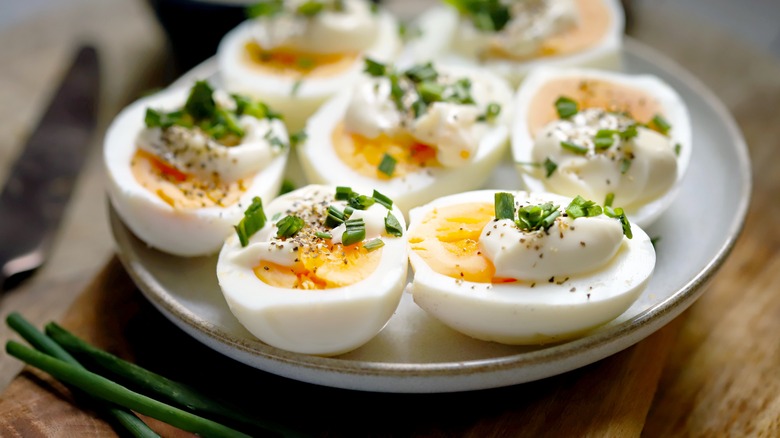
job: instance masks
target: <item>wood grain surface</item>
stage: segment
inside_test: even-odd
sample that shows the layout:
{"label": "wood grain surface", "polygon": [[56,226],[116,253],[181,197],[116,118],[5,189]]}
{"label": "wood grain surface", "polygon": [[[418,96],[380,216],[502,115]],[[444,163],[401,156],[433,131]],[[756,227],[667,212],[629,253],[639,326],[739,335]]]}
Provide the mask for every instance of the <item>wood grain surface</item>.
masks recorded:
{"label": "wood grain surface", "polygon": [[[306,384],[254,370],[214,353],[174,327],[145,301],[111,253],[110,238],[104,222],[102,187],[96,158],[91,162],[60,244],[85,242],[79,249],[60,246],[54,260],[21,289],[1,298],[0,314],[18,310],[39,326],[54,319],[95,344],[165,375],[173,376],[251,409],[257,416],[299,426],[317,436],[640,436],[780,436],[780,206],[777,202],[780,191],[780,62],[694,17],[640,2],[635,10],[631,35],[674,59],[701,80],[726,104],[745,136],[753,163],[754,189],[745,228],[732,253],[701,298],[692,307],[660,331],[629,349],[586,367],[540,381],[498,389],[449,394],[385,394],[347,391]],[[26,367],[2,352],[0,368],[0,436],[116,436],[112,428],[49,376]],[[161,37],[148,13],[132,0],[84,1],[103,22],[90,24],[98,34],[113,34],[102,43],[111,50],[106,64],[117,76],[109,81],[104,117],[107,121],[144,84],[153,84],[160,76]],[[66,42],[33,56],[40,70],[17,65],[0,67],[0,80],[21,81],[34,88],[35,79],[55,79],[58,64],[66,64]],[[23,102],[18,112],[0,107],[16,125],[0,118],[0,132],[23,138],[17,126],[31,126],[45,99],[45,90],[25,94],[0,87],[6,96]],[[15,43],[0,34],[0,43],[9,41],[4,53],[23,59],[26,51],[47,45],[30,41],[56,41],[56,31],[47,37]],[[40,23],[75,40],[75,32],[64,23],[77,23],[81,12]],[[188,436],[163,424],[153,424],[165,436]],[[0,341],[18,338],[0,327]],[[140,65],[126,61],[124,55],[146,60]],[[15,29],[14,39],[29,35],[25,29]],[[14,153],[0,147],[4,161]]]}

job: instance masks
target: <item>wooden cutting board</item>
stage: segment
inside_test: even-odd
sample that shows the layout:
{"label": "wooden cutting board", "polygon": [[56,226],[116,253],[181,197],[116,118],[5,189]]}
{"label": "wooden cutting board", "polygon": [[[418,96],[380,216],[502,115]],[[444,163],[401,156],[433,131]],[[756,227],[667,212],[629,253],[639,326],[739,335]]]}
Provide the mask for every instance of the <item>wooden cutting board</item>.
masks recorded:
{"label": "wooden cutting board", "polygon": [[[389,394],[351,391],[316,386],[286,379],[243,366],[201,345],[166,320],[143,298],[117,260],[113,258],[62,319],[62,325],[94,344],[164,375],[186,381],[255,410],[260,417],[275,419],[289,425],[298,425],[305,418],[306,430],[320,436],[340,436],[357,432],[362,436],[494,436],[507,435],[537,436],[548,433],[558,436],[636,436],[640,434],[668,353],[681,323],[679,319],[639,344],[607,359],[575,371],[541,381],[499,389],[447,394]],[[0,436],[32,436],[65,437],[89,435],[113,436],[112,428],[81,402],[74,400],[63,386],[41,372],[27,368],[8,386],[0,401]],[[162,433],[173,434],[169,427]]]}

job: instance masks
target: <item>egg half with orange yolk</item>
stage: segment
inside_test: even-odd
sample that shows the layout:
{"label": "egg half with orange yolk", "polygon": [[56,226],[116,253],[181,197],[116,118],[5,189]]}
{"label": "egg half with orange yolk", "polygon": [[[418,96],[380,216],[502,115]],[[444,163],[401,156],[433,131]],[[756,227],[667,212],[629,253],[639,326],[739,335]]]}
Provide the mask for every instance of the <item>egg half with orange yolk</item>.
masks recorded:
{"label": "egg half with orange yolk", "polygon": [[321,2],[325,5],[316,11],[300,12],[306,2],[285,0],[279,10],[247,20],[225,35],[218,48],[217,57],[221,77],[227,89],[260,98],[283,114],[290,132],[301,130],[307,118],[327,99],[343,88],[349,86],[360,73],[364,56],[385,60],[392,60],[400,50],[401,43],[397,30],[397,22],[391,14],[365,0],[346,0],[342,2]]}
{"label": "egg half with orange yolk", "polygon": [[[374,199],[371,191],[360,192],[362,197],[336,200],[336,189],[331,186],[309,185],[279,197],[263,208],[268,219],[263,227],[248,238],[245,247],[237,233],[229,236],[220,253],[217,265],[219,284],[231,311],[248,331],[267,344],[293,352],[318,355],[336,355],[358,348],[379,333],[397,308],[406,283],[408,262],[404,219],[397,207]],[[290,228],[291,216],[301,219],[296,227]],[[334,222],[334,215],[344,218],[344,223]],[[377,199],[387,199],[377,194]]]}
{"label": "egg half with orange yolk", "polygon": [[533,72],[517,91],[515,118],[512,135],[512,153],[526,188],[532,191],[546,191],[572,197],[579,195],[602,202],[609,196],[614,196],[614,204],[623,207],[631,220],[643,227],[650,226],[674,201],[689,163],[692,149],[691,127],[686,104],[674,89],[659,78],[649,75],[636,75],[587,69],[558,69],[544,68]]}
{"label": "egg half with orange yolk", "polygon": [[296,151],[305,174],[309,181],[328,184],[352,184],[373,187],[391,197],[403,211],[444,195],[480,187],[506,152],[512,109],[512,90],[503,79],[486,71],[471,67],[444,66],[426,63],[404,69],[368,62],[366,68],[380,71],[373,75],[365,74],[351,87],[346,89],[322,106],[309,121],[306,128],[307,139]]}
{"label": "egg half with orange yolk", "polygon": [[[631,306],[646,286],[654,269],[655,253],[649,238],[638,226],[631,224],[631,238],[625,237],[621,220],[601,214],[574,218],[566,212],[573,199],[545,193],[513,192],[514,219],[496,219],[495,190],[481,190],[448,196],[411,210],[408,234],[411,265],[415,273],[410,288],[415,302],[431,316],[457,331],[478,339],[508,344],[534,344],[555,342],[575,337],[614,319]],[[548,227],[524,228],[515,222],[520,220],[520,209],[547,205]]]}
{"label": "egg half with orange yolk", "polygon": [[589,67],[617,70],[621,66],[620,55],[624,25],[624,12],[618,0],[535,0],[516,2],[499,2],[506,6],[506,20],[498,18],[500,14],[491,15],[470,12],[467,7],[460,11],[449,5],[434,6],[417,18],[412,26],[421,34],[407,44],[399,60],[404,62],[431,59],[452,63],[476,63],[504,77],[515,85],[519,84],[530,70],[540,66],[573,67]]}
{"label": "egg half with orange yolk", "polygon": [[[244,135],[226,134],[217,139],[202,129],[173,124],[173,119],[181,115],[192,91],[188,86],[161,92],[141,99],[128,106],[114,119],[106,133],[103,151],[111,203],[124,223],[145,243],[164,252],[180,256],[198,256],[216,253],[254,196],[271,200],[279,191],[288,155],[288,136],[283,123],[277,119],[258,118],[245,114],[235,117],[234,130]],[[233,97],[218,89],[212,92],[220,103],[215,103],[207,84],[200,82],[198,94],[206,105],[215,104],[219,111],[235,112]],[[182,124],[192,124],[188,115],[180,118]],[[209,128],[215,131],[224,128],[217,124]],[[145,120],[158,126],[149,127]]]}

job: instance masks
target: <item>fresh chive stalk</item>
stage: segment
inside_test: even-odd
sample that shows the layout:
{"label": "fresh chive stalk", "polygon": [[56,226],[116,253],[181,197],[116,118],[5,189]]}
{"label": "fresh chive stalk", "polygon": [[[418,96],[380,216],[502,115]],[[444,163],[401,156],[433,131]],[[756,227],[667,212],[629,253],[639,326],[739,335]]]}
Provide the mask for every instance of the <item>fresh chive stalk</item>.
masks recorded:
{"label": "fresh chive stalk", "polygon": [[336,187],[335,199],[338,200],[348,200],[353,194],[354,193],[350,187],[341,186],[337,186],[339,187]]}
{"label": "fresh chive stalk", "polygon": [[354,209],[359,210],[365,210],[367,209],[376,202],[374,198],[364,195],[351,196],[348,201],[348,205]]}
{"label": "fresh chive stalk", "polygon": [[395,216],[389,211],[384,221],[385,223],[385,229],[388,234],[397,237],[401,237],[403,234],[403,227]]}
{"label": "fresh chive stalk", "polygon": [[581,217],[592,217],[602,214],[602,207],[598,205],[592,200],[586,200],[581,196],[577,195],[566,208],[567,215],[573,219]]}
{"label": "fresh chive stalk", "polygon": [[277,231],[277,237],[292,237],[301,230],[304,226],[304,220],[294,215],[288,215],[278,221],[276,224],[278,228]]}
{"label": "fresh chive stalk", "polygon": [[606,207],[611,207],[614,201],[615,194],[611,192],[606,194],[604,205]]}
{"label": "fresh chive stalk", "polygon": [[556,101],[554,105],[558,114],[559,118],[568,118],[578,113],[579,109],[577,102],[570,98],[565,96],[560,96]]}
{"label": "fresh chive stalk", "polygon": [[[7,324],[23,338],[39,351],[78,367],[82,367],[76,359],[51,338],[42,333],[18,313],[13,312],[6,317]],[[99,401],[69,385],[67,386],[76,394],[87,398],[101,411],[111,417],[134,437],[139,438],[159,438],[158,434],[151,429],[139,418],[129,410],[118,407],[107,407],[96,405]]]}
{"label": "fresh chive stalk", "polygon": [[242,247],[247,247],[249,240],[249,238],[262,228],[265,224],[267,218],[264,212],[261,197],[254,197],[251,205],[247,208],[241,221],[234,227],[238,236]]}
{"label": "fresh chive stalk", "polygon": [[374,190],[372,196],[373,199],[378,203],[384,206],[385,207],[389,210],[391,210],[393,205],[393,201],[388,197],[382,194],[376,190]]}
{"label": "fresh chive stalk", "polygon": [[502,192],[494,194],[494,201],[495,215],[496,219],[507,219],[514,220],[515,214],[514,196],[510,193]]}
{"label": "fresh chive stalk", "polygon": [[91,345],[68,331],[56,323],[52,322],[45,326],[46,334],[59,346],[72,354],[90,361],[85,363],[93,364],[103,370],[122,379],[142,393],[159,399],[187,410],[195,414],[229,420],[243,425],[261,429],[265,432],[271,431],[281,434],[293,434],[282,426],[250,418],[240,412],[237,408],[215,400],[187,385],[172,380],[152,372]]}
{"label": "fresh chive stalk", "polygon": [[389,177],[393,174],[395,167],[398,161],[390,155],[385,153],[382,158],[378,166],[378,171],[385,175]]}
{"label": "fresh chive stalk", "polygon": [[325,225],[331,228],[335,228],[345,221],[345,217],[344,213],[334,206],[332,205],[327,208],[327,216],[325,220]]}
{"label": "fresh chive stalk", "polygon": [[369,252],[371,252],[380,248],[384,246],[385,244],[383,240],[379,238],[376,238],[369,241],[364,244],[364,248]]}
{"label": "fresh chive stalk", "polygon": [[360,242],[365,239],[366,234],[365,223],[361,217],[356,219],[349,219],[345,221],[345,226],[346,228],[342,236],[342,243],[345,247]]}
{"label": "fresh chive stalk", "polygon": [[569,141],[561,141],[560,146],[564,149],[579,155],[584,155],[588,153],[588,148]]}
{"label": "fresh chive stalk", "polygon": [[7,341],[6,346],[6,352],[30,365],[40,369],[46,372],[62,382],[76,387],[92,396],[118,405],[159,420],[176,427],[206,437],[248,437],[250,436],[218,423],[198,416],[134,392],[108,379],[77,366],[34,350],[14,341]]}

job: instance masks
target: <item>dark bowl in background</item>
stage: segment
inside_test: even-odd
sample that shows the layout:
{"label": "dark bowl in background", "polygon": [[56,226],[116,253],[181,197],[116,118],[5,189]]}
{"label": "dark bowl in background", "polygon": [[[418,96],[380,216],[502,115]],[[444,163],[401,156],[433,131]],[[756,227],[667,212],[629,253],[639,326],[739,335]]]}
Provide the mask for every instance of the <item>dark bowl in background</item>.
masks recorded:
{"label": "dark bowl in background", "polygon": [[226,33],[246,19],[245,9],[248,5],[254,3],[250,0],[147,0],[155,14],[167,37],[172,55],[172,71],[175,78],[216,53],[219,42]]}

